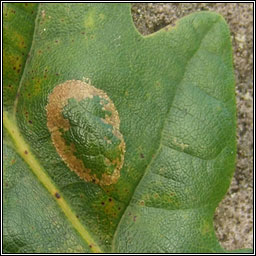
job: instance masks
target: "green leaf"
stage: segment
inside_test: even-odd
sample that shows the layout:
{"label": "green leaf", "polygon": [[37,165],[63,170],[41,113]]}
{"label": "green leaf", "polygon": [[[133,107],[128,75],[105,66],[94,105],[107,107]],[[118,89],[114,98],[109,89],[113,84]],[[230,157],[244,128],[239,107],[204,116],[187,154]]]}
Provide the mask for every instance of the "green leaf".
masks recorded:
{"label": "green leaf", "polygon": [[216,207],[228,189],[234,168],[236,151],[235,133],[236,129],[234,83],[230,37],[228,28],[223,18],[215,13],[203,12],[190,15],[180,20],[175,27],[167,27],[149,36],[141,36],[134,27],[128,4],[84,4],[58,3],[28,4],[6,3],[3,10],[4,26],[3,38],[4,46],[4,178],[4,232],[3,243],[5,252],[13,253],[102,252],[159,252],[191,252],[226,252],[218,243],[213,226],[213,215]]}

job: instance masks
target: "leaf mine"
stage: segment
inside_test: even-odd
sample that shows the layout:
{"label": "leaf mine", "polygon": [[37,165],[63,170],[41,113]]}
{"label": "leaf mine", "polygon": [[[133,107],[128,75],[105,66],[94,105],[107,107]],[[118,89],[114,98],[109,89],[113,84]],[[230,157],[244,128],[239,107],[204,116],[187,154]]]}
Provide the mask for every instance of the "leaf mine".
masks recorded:
{"label": "leaf mine", "polygon": [[48,103],[46,107],[47,115],[47,126],[51,134],[52,141],[58,153],[68,167],[78,175],[82,179],[88,182],[92,182],[101,186],[113,184],[117,182],[120,176],[120,171],[123,165],[125,150],[125,143],[122,135],[119,130],[120,122],[119,116],[114,104],[104,91],[100,90],[89,84],[78,80],[70,80],[56,86],[48,97]]}

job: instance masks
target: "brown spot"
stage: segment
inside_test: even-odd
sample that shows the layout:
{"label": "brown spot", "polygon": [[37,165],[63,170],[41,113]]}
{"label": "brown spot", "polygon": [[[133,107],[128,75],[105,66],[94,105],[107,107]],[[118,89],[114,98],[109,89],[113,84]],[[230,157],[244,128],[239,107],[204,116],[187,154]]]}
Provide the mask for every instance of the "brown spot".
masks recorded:
{"label": "brown spot", "polygon": [[56,40],[55,43],[58,43],[60,41]]}
{"label": "brown spot", "polygon": [[56,191],[55,196],[58,200],[60,197],[61,197],[59,193],[57,192]]}
{"label": "brown spot", "polygon": [[112,200],[112,198],[109,198],[109,202],[113,201]]}
{"label": "brown spot", "polygon": [[133,219],[134,223],[136,220],[137,216],[134,216]]}
{"label": "brown spot", "polygon": [[145,203],[142,199],[139,204],[142,206],[146,205],[145,204]]}
{"label": "brown spot", "polygon": [[105,205],[105,203],[103,202],[101,202],[101,205]]}
{"label": "brown spot", "polygon": [[[123,137],[119,130],[120,120],[117,112],[113,103],[104,91],[98,89],[93,86],[78,80],[70,80],[55,87],[48,98],[48,103],[46,107],[47,115],[47,126],[51,134],[52,141],[59,155],[71,170],[75,172],[80,178],[88,182],[92,182],[101,185],[100,186],[113,184],[117,182],[120,176],[120,171],[123,165],[124,160],[125,144]],[[112,132],[121,142],[118,147],[122,153],[121,155],[121,159],[116,159],[117,165],[112,175],[103,173],[100,180],[95,174],[93,174],[91,169],[87,168],[84,165],[83,161],[75,156],[75,148],[74,143],[68,146],[60,130],[68,131],[70,127],[69,121],[63,118],[62,111],[64,107],[68,104],[68,99],[73,98],[80,101],[86,98],[93,98],[94,96],[98,96],[103,99],[106,99],[108,103],[104,106],[105,110],[111,113],[111,116],[107,116],[104,120],[106,123],[112,125],[113,129]]]}
{"label": "brown spot", "polygon": [[94,246],[90,244],[89,247],[92,248]]}
{"label": "brown spot", "polygon": [[28,154],[28,151],[26,150],[23,152],[26,154]]}
{"label": "brown spot", "polygon": [[144,158],[144,154],[142,152],[140,155],[141,158]]}
{"label": "brown spot", "polygon": [[79,218],[79,215],[76,215],[77,218]]}
{"label": "brown spot", "polygon": [[27,121],[31,124],[32,124],[32,121],[31,120]]}
{"label": "brown spot", "polygon": [[121,207],[118,207],[118,210],[121,210]]}
{"label": "brown spot", "polygon": [[84,32],[80,33],[84,35],[86,33]]}
{"label": "brown spot", "polygon": [[18,74],[20,71],[20,69],[18,69],[17,72]]}
{"label": "brown spot", "polygon": [[45,10],[43,10],[41,11],[42,19],[46,18],[45,17]]}
{"label": "brown spot", "polygon": [[13,70],[16,70],[16,67],[13,67]]}

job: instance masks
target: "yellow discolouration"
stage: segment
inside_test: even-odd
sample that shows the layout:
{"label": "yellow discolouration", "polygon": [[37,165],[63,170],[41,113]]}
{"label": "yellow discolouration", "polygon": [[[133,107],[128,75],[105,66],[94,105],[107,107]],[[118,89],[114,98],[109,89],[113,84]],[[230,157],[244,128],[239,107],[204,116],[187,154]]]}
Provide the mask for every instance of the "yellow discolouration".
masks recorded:
{"label": "yellow discolouration", "polygon": [[207,221],[203,221],[203,223],[201,227],[201,233],[204,235],[208,235],[208,234],[211,230],[211,226],[209,222]]}
{"label": "yellow discolouration", "polygon": [[178,142],[177,138],[175,137],[174,136],[173,143],[173,144],[179,147],[179,149],[180,147],[182,151],[183,151],[188,148],[189,145],[181,142]]}
{"label": "yellow discolouration", "polygon": [[[125,143],[122,135],[119,130],[120,122],[118,113],[113,103],[105,92],[79,80],[70,80],[55,87],[53,91],[48,98],[48,105],[46,106],[47,116],[47,126],[51,134],[51,138],[58,153],[63,160],[72,171],[75,171],[78,176],[88,182],[92,182],[101,185],[109,185],[117,182],[120,176],[120,171],[123,165],[125,149]],[[96,95],[102,99],[101,103],[106,102],[104,105],[104,109],[110,112],[111,116],[107,115],[101,120],[113,127],[112,132],[121,142],[119,145],[119,149],[121,153],[121,159],[117,158],[110,163],[117,165],[111,176],[105,173],[102,176],[101,180],[93,173],[91,169],[87,168],[84,165],[83,161],[79,159],[75,156],[76,149],[74,144],[67,145],[61,131],[68,131],[70,127],[69,121],[63,117],[62,113],[63,109],[68,103],[69,98],[73,98],[80,101],[86,98],[92,98]]]}
{"label": "yellow discolouration", "polygon": [[95,11],[94,10],[90,10],[92,11],[88,12],[85,18],[84,24],[86,28],[90,28],[94,27],[95,23],[95,17],[96,19],[95,15]]}
{"label": "yellow discolouration", "polygon": [[103,13],[100,13],[99,16],[100,20],[104,20],[105,16]]}

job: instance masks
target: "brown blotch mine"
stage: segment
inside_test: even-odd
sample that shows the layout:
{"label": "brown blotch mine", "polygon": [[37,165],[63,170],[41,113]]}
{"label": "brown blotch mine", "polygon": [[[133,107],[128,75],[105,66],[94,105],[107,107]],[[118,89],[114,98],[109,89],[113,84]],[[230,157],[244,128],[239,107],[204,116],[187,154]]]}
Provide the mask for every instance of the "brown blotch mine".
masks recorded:
{"label": "brown blotch mine", "polygon": [[[110,99],[105,92],[93,86],[79,80],[69,80],[55,87],[52,92],[48,97],[48,103],[46,107],[47,117],[47,126],[51,134],[52,141],[59,155],[71,170],[75,172],[80,178],[88,182],[92,182],[101,186],[113,184],[117,182],[120,176],[120,171],[123,165],[125,150],[125,143],[122,135],[119,130],[120,122],[119,116],[114,104]],[[120,158],[114,160],[117,164],[115,169],[112,175],[103,172],[101,179],[96,176],[91,169],[87,168],[84,165],[83,161],[75,156],[75,144],[67,145],[61,131],[67,131],[70,127],[69,121],[63,117],[62,113],[63,109],[68,103],[68,99],[73,98],[80,101],[86,98],[93,98],[94,96],[98,96],[103,99],[107,100],[108,103],[104,106],[105,110],[111,112],[111,116],[106,116],[103,120],[108,124],[112,125],[113,129],[113,135],[117,137],[121,142],[119,148],[122,153]]]}

